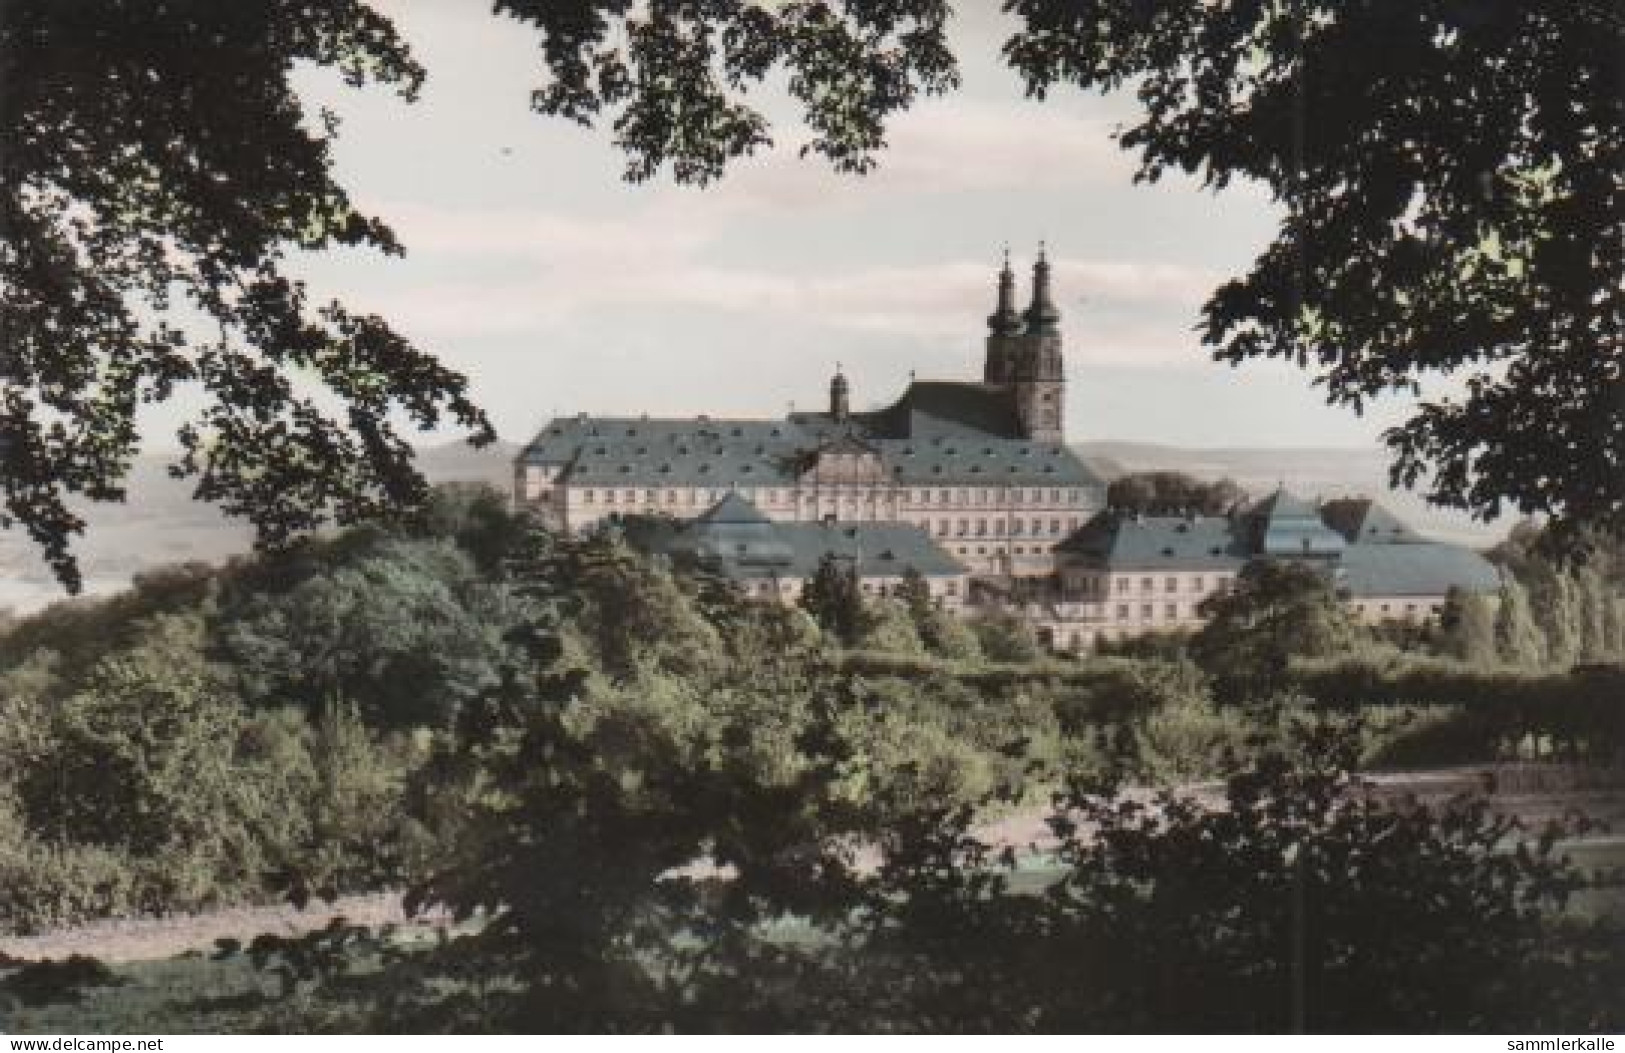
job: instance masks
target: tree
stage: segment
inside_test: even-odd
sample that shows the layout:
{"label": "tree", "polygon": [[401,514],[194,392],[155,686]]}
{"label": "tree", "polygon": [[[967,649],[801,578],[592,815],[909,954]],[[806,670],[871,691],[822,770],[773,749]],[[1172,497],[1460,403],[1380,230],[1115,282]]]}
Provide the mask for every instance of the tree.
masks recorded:
{"label": "tree", "polygon": [[1190,642],[1192,658],[1215,679],[1216,694],[1225,701],[1239,701],[1253,694],[1268,695],[1283,686],[1291,656],[1325,656],[1345,649],[1353,638],[1352,623],[1327,574],[1317,567],[1286,560],[1253,560],[1240,571],[1232,589],[1206,597],[1197,608],[1206,622]]}
{"label": "tree", "polygon": [[[1625,523],[1625,281],[1625,19],[1607,3],[1501,5],[1432,0],[1423,3],[1351,5],[1327,0],[1239,7],[1139,0],[1016,0],[1011,6],[1027,23],[1006,46],[1006,55],[1039,97],[1063,82],[1105,91],[1136,83],[1144,119],[1122,134],[1122,145],[1141,154],[1140,178],[1153,182],[1171,167],[1198,174],[1215,189],[1245,178],[1266,184],[1286,211],[1276,238],[1245,276],[1223,285],[1206,304],[1204,340],[1224,362],[1277,356],[1315,368],[1330,400],[1359,410],[1391,389],[1430,395],[1411,419],[1386,433],[1399,482],[1428,481],[1432,499],[1491,518],[1502,506],[1569,517],[1574,522]],[[1460,394],[1434,396],[1429,380],[1442,374],[1460,380]]]}
{"label": "tree", "polygon": [[1447,596],[1440,618],[1444,648],[1460,660],[1475,664],[1494,663],[1500,655],[1497,645],[1497,613],[1495,601],[1485,594],[1452,588]]}
{"label": "tree", "polygon": [[481,579],[470,556],[448,541],[387,539],[368,549],[326,560],[285,590],[252,591],[230,599],[218,626],[215,650],[226,660],[246,699],[257,706],[298,704],[314,714],[337,697],[350,701],[376,727],[446,726],[460,704],[495,680],[510,650],[505,634],[524,619],[523,607],[506,590]]}
{"label": "tree", "polygon": [[883,598],[865,605],[862,630],[857,642],[861,649],[901,655],[919,654],[923,647],[917,624],[904,603],[890,598]]}
{"label": "tree", "polygon": [[893,594],[893,598],[902,603],[917,625],[922,625],[935,607],[930,592],[929,586],[924,577],[918,570],[911,566],[905,569]]}
{"label": "tree", "polygon": [[1012,611],[1002,609],[983,613],[970,623],[981,652],[989,661],[998,662],[1023,663],[1037,660],[1042,652],[1039,640],[1027,619]]}
{"label": "tree", "polygon": [[865,619],[864,603],[855,567],[831,554],[826,554],[821,560],[812,578],[808,579],[799,598],[800,605],[812,615],[822,629],[845,646],[855,645],[864,628]]}
{"label": "tree", "polygon": [[1191,514],[1222,515],[1247,498],[1246,492],[1231,479],[1223,479],[1209,483],[1179,471],[1156,471],[1129,474],[1113,480],[1107,488],[1107,507],[1156,516],[1173,516]]}
{"label": "tree", "polygon": [[1495,630],[1497,652],[1504,661],[1522,670],[1535,670],[1543,664],[1545,647],[1542,635],[1532,616],[1528,591],[1518,580],[1509,578],[1503,582],[1496,614]]}
{"label": "tree", "polygon": [[[1173,790],[1147,797],[1070,784],[1050,820],[1064,874],[1042,895],[1014,893],[992,875],[994,853],[961,823],[905,828],[890,838],[863,941],[852,942],[853,988],[830,1015],[853,1028],[907,1020],[920,1031],[1028,1029],[1038,1033],[1466,1032],[1587,1027],[1618,1018],[1616,987],[1624,961],[1608,928],[1583,929],[1574,954],[1553,937],[1555,920],[1583,877],[1555,848],[1557,829],[1535,836],[1476,798],[1395,807],[1347,772],[1351,744],[1310,732],[1295,763],[1272,751],[1227,781],[1222,807]],[[1508,836],[1521,837],[1518,852],[1505,850]]]}
{"label": "tree", "polygon": [[265,544],[276,544],[330,519],[351,521],[418,502],[425,490],[398,425],[434,427],[449,418],[481,442],[493,437],[484,416],[466,396],[466,380],[406,341],[383,320],[320,301],[283,266],[292,253],[344,246],[402,252],[388,226],[357,211],[332,174],[333,114],[308,114],[289,79],[306,62],[337,70],[351,85],[384,84],[413,99],[423,76],[389,21],[361,0],[290,0],[226,5],[190,0],[154,6],[110,0],[12,0],[0,21],[0,321],[6,347],[0,367],[0,528],[23,527],[70,591],[81,584],[70,541],[85,525],[69,500],[116,501],[139,443],[137,411],[191,387],[201,392],[200,409],[177,433],[182,453],[171,471],[196,480],[196,495],[252,520]]}

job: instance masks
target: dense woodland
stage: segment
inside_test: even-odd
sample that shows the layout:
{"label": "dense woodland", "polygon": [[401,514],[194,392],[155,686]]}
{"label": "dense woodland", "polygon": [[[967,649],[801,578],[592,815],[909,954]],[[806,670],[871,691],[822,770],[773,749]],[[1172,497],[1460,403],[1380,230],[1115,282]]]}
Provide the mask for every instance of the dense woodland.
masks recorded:
{"label": "dense woodland", "polygon": [[[341,928],[300,941],[261,941],[254,960],[304,977],[252,1019],[271,1027],[812,1027],[816,1026],[1273,1030],[1285,1027],[1278,881],[1323,881],[1313,909],[1325,911],[1307,1024],[1325,1028],[1582,1027],[1617,1018],[1618,940],[1560,908],[1587,878],[1537,842],[1516,855],[1500,850],[1508,832],[1478,804],[1397,813],[1347,791],[1348,770],[1540,758],[1617,765],[1625,745],[1620,553],[1597,545],[1585,564],[1555,565],[1524,530],[1495,554],[1510,574],[1499,605],[1462,597],[1436,626],[1355,626],[1320,577],[1277,567],[1247,573],[1194,638],[1147,638],[1080,659],[1044,655],[1019,618],[995,613],[964,623],[937,610],[914,584],[871,601],[833,572],[819,576],[801,608],[753,603],[701,570],[651,563],[610,531],[573,540],[530,528],[494,491],[451,487],[397,526],[370,526],[222,568],[177,566],[109,599],[65,603],[9,625],[0,642],[0,925],[17,934],[94,919],[391,889],[469,920],[443,948],[405,953],[378,934]],[[982,823],[1053,806],[1061,842],[1045,892],[1023,885],[1024,860],[979,845]],[[1178,786],[1229,778],[1231,821],[1178,799]],[[1308,877],[1277,871],[1288,840],[1313,863]],[[1120,786],[1164,786],[1162,806],[1112,794]],[[358,978],[337,965],[359,954],[394,963]],[[1363,851],[1376,862],[1353,877],[1344,858]],[[1427,965],[1449,947],[1449,971]]]}

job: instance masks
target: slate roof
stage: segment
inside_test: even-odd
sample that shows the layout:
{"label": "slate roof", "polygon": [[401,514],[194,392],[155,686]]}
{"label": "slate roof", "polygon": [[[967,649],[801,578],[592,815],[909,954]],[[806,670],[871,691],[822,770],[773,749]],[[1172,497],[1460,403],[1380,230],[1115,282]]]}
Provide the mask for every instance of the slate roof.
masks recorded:
{"label": "slate roof", "polygon": [[1365,498],[1344,498],[1325,502],[1321,509],[1322,517],[1328,525],[1340,532],[1350,544],[1405,544],[1427,542],[1426,538],[1416,532],[1375,501]]}
{"label": "slate roof", "polygon": [[910,567],[927,577],[964,575],[968,570],[938,545],[921,529],[905,524],[865,523],[771,522],[746,499],[732,493],[699,517],[689,522],[642,517],[628,521],[627,539],[638,546],[672,556],[694,558],[736,580],[770,577],[801,578],[812,576],[827,553],[858,561],[860,577],[897,577]]}
{"label": "slate roof", "polygon": [[1444,594],[1452,587],[1473,591],[1489,591],[1498,588],[1500,580],[1494,566],[1477,553],[1462,547],[1436,542],[1419,541],[1406,543],[1363,543],[1348,546],[1338,564],[1340,584],[1356,597],[1393,596],[1435,596]]}
{"label": "slate roof", "polygon": [[813,452],[824,446],[860,444],[877,452],[889,476],[900,485],[1079,486],[1104,491],[1104,482],[1065,445],[1015,438],[1015,423],[1002,389],[988,385],[916,381],[894,406],[838,423],[826,414],[799,413],[780,420],[691,418],[663,419],[579,416],[552,420],[520,454],[520,463],[556,466],[569,484],[587,486],[793,486]]}
{"label": "slate roof", "polygon": [[[1237,570],[1249,560],[1262,556],[1292,557],[1302,554],[1302,538],[1311,538],[1310,556],[1323,560],[1334,569],[1340,586],[1354,596],[1439,596],[1453,587],[1474,591],[1493,590],[1500,582],[1495,568],[1478,553],[1459,546],[1427,540],[1373,501],[1348,499],[1325,504],[1319,509],[1283,491],[1232,517],[1142,517],[1111,509],[1095,516],[1059,546],[1060,552],[1102,569],[1134,571],[1177,570]],[[1331,530],[1327,520],[1348,528],[1359,540],[1349,540]],[[1327,547],[1324,533],[1336,538],[1335,546]]]}
{"label": "slate roof", "polygon": [[1247,551],[1226,517],[1146,517],[1118,512],[1102,512],[1059,545],[1061,551],[1080,556],[1115,570],[1237,570],[1247,561]]}

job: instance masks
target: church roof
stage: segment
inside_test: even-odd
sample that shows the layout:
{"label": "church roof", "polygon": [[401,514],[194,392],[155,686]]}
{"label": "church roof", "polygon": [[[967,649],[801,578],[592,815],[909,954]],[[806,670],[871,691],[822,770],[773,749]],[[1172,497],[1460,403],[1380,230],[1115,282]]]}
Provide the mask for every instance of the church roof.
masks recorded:
{"label": "church roof", "polygon": [[890,438],[918,438],[936,435],[974,435],[1004,437],[1020,436],[1019,424],[1008,389],[998,385],[949,381],[913,381],[898,401],[888,407],[865,416],[868,426],[878,435]]}

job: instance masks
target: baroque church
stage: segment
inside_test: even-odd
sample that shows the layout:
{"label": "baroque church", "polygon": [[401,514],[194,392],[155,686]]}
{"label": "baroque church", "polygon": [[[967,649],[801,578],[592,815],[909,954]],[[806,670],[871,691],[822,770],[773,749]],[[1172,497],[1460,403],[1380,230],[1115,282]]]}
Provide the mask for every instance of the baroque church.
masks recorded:
{"label": "baroque church", "polygon": [[1015,277],[1007,261],[1000,275],[981,381],[914,380],[893,404],[872,412],[853,412],[850,382],[839,369],[830,384],[827,409],[773,420],[710,418],[667,419],[579,416],[554,420],[521,452],[516,465],[516,498],[556,528],[575,532],[615,516],[663,514],[680,519],[695,519],[734,493],[773,523],[906,524],[917,528],[973,574],[1014,577],[1052,574],[1057,545],[1104,506],[1105,484],[1065,445],[1064,374],[1060,319],[1052,294],[1050,265],[1041,253],[1033,269],[1030,303],[1018,312]]}
{"label": "baroque church", "polygon": [[1106,485],[1066,444],[1064,355],[1050,267],[1041,248],[1033,266],[1029,302],[1020,310],[1008,256],[997,278],[981,380],[914,380],[894,403],[874,411],[854,412],[850,382],[837,367],[824,412],[794,412],[781,419],[605,417],[584,414],[550,421],[515,462],[515,502],[555,529],[576,533],[612,521],[628,528],[628,538],[653,551],[700,560],[735,579],[752,595],[792,602],[826,556],[845,561],[870,594],[886,592],[910,569],[922,575],[939,602],[956,609],[983,602],[1017,607],[1054,648],[1081,649],[1099,638],[1197,627],[1201,600],[1225,588],[1253,558],[1291,558],[1321,565],[1363,617],[1420,619],[1436,615],[1452,588],[1490,590],[1499,584],[1493,568],[1474,552],[1422,538],[1371,501],[1345,499],[1315,505],[1281,491],[1226,516],[1144,517],[1106,508]]}

